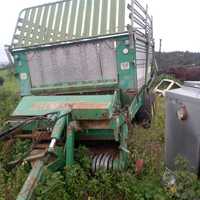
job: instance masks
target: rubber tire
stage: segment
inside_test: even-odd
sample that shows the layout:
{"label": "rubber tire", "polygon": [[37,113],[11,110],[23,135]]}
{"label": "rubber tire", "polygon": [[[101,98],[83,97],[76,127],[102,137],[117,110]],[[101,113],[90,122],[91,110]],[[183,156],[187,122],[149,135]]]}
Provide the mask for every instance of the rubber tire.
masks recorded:
{"label": "rubber tire", "polygon": [[149,94],[145,96],[144,104],[140,109],[136,115],[136,117],[135,118],[137,123],[141,124],[143,128],[147,129],[151,127],[151,123],[154,116],[155,110],[155,95],[151,94]]}

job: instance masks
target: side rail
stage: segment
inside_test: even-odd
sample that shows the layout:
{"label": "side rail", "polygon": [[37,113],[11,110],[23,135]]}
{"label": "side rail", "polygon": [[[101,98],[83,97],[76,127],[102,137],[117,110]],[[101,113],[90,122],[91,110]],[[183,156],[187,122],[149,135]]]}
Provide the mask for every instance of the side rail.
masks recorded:
{"label": "side rail", "polygon": [[[65,0],[23,9],[19,15],[12,42],[12,49],[17,49],[50,44],[64,43],[70,41],[74,41],[86,39],[93,39],[97,37],[102,37],[123,34],[127,34],[127,24],[133,31],[137,29],[138,37],[145,39],[147,33],[152,39],[152,20],[148,13],[148,8],[144,9],[137,0]],[[131,13],[129,16],[129,9]]]}
{"label": "side rail", "polygon": [[131,0],[128,4],[128,9],[130,10],[129,17],[131,20],[131,24],[128,26],[135,32],[137,32],[137,35],[142,38],[145,39],[153,40],[153,17],[148,14],[148,7],[146,4],[146,9],[136,0]]}
{"label": "side rail", "polygon": [[130,40],[131,45],[135,50],[136,48],[136,56],[137,76],[137,86],[139,91],[142,88],[150,82],[152,78],[153,69],[153,59],[154,49],[153,28],[153,17],[151,17],[148,13],[148,7],[147,5],[145,9],[137,0],[131,0],[128,4],[128,10],[130,11],[129,15],[130,21],[131,19],[131,24],[128,29],[129,30]]}
{"label": "side rail", "polygon": [[125,33],[127,32],[125,21],[127,6],[127,0],[63,0],[61,1],[55,2],[24,9],[20,14],[18,20],[12,43],[12,48],[16,49],[42,45],[59,43],[64,42],[81,40],[90,38],[91,39],[101,36],[107,36]]}

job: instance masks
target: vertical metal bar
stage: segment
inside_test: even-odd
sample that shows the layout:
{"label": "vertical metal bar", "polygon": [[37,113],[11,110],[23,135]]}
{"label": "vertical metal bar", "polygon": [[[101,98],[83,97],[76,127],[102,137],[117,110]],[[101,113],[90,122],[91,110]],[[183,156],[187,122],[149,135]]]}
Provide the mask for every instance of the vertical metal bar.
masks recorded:
{"label": "vertical metal bar", "polygon": [[93,14],[94,12],[93,16],[92,31],[92,36],[96,36],[98,32],[98,28],[99,18],[100,4],[100,0],[96,1],[94,1],[94,5]]}
{"label": "vertical metal bar", "polygon": [[128,156],[129,153],[127,144],[128,134],[128,125],[126,124],[125,123],[122,127],[122,136],[120,140],[120,153],[118,166],[121,170],[122,169],[126,166],[127,166]]}
{"label": "vertical metal bar", "polygon": [[66,164],[67,166],[75,164],[74,163],[74,142],[75,138],[73,137],[75,137],[74,128],[73,129],[72,125],[69,124],[68,128],[67,129],[67,133],[66,144],[65,148],[66,154]]}
{"label": "vertical metal bar", "polygon": [[97,35],[100,35],[101,31],[102,15],[102,7],[103,3],[102,0],[100,0],[100,6],[99,10],[98,23],[98,28]]}
{"label": "vertical metal bar", "polygon": [[111,10],[111,0],[107,0],[107,19],[106,32],[107,33],[109,34],[110,32],[110,24]]}
{"label": "vertical metal bar", "polygon": [[68,19],[69,21],[68,16],[70,4],[70,2],[65,2],[64,9],[63,17],[63,21],[61,31],[61,36],[62,38],[66,38],[66,33],[67,23]]}
{"label": "vertical metal bar", "polygon": [[65,30],[66,34],[66,37],[68,40],[69,36],[70,28],[69,30],[71,20],[72,12],[72,7],[73,1],[69,1],[69,10],[67,16],[67,17],[66,32]]}
{"label": "vertical metal bar", "polygon": [[[124,25],[125,23],[125,11],[126,7],[125,2],[124,0],[120,0],[119,3],[119,9],[120,7],[119,11],[118,22],[118,28],[119,26],[118,30],[119,32],[123,32],[125,29]],[[124,9],[121,9],[122,8]]]}
{"label": "vertical metal bar", "polygon": [[25,39],[24,44],[22,41],[22,45],[24,46],[28,46],[31,45],[32,41],[32,39],[34,36],[33,32],[32,27],[34,27],[34,20],[36,12],[36,8],[33,8],[30,15],[29,28],[27,32],[26,41]]}
{"label": "vertical metal bar", "polygon": [[77,4],[75,14],[75,18],[73,32],[73,38],[75,38],[77,34],[77,30],[78,20],[78,15],[80,11],[80,0],[77,0]]}
{"label": "vertical metal bar", "polygon": [[[22,11],[26,13],[25,14],[24,19],[22,19],[20,18],[22,13],[21,13],[19,17],[17,26],[19,25],[19,21],[22,20],[23,20],[22,26],[18,29],[21,31],[21,32],[18,37],[19,37],[18,40],[18,45],[20,46],[22,43],[23,39],[27,38],[23,35],[26,33],[27,34],[28,27],[27,29],[26,26],[27,24],[28,26],[28,20],[30,13],[31,9],[29,9],[25,11]],[[14,32],[16,32],[18,28],[16,26],[16,31]],[[13,44],[14,42],[14,37],[13,39]]]}
{"label": "vertical metal bar", "polygon": [[59,39],[60,32],[59,29],[61,23],[62,23],[61,19],[63,6],[63,3],[59,3],[61,4],[58,4],[57,12],[55,18],[55,22],[54,33],[54,37],[53,38],[55,42],[58,38]]}
{"label": "vertical metal bar", "polygon": [[87,14],[86,10],[87,12],[87,0],[85,0],[84,5],[83,12],[82,23],[81,30],[81,34],[79,35],[83,36],[85,28],[86,14]]}
{"label": "vertical metal bar", "polygon": [[151,16],[151,34],[152,32],[151,36],[151,40],[153,40],[154,36],[153,22],[153,16]]}
{"label": "vertical metal bar", "polygon": [[110,28],[110,33],[114,33],[115,32],[116,18],[116,13],[117,15],[116,10],[117,7],[116,0],[111,0],[111,8],[112,10],[110,14],[110,26],[109,30]]}
{"label": "vertical metal bar", "polygon": [[55,12],[56,6],[56,4],[53,4],[50,8],[49,13],[50,11],[49,15],[49,19],[47,29],[48,32],[47,37],[47,41],[51,41],[49,40],[53,38],[53,24]]}
{"label": "vertical metal bar", "polygon": [[71,39],[73,39],[74,28],[75,26],[76,10],[78,5],[77,2],[78,4],[78,0],[73,0],[72,2],[72,6],[70,21],[68,33],[68,37],[69,41]]}
{"label": "vertical metal bar", "polygon": [[76,37],[80,37],[81,36],[82,28],[84,24],[83,22],[84,20],[83,21],[85,12],[84,8],[85,10],[85,6],[87,2],[86,0],[82,1],[80,1],[79,10],[77,20],[76,36]]}
{"label": "vertical metal bar", "polygon": [[105,34],[106,32],[107,18],[107,9],[106,11],[107,5],[107,0],[102,0],[102,7],[101,22],[101,30],[100,34]]}
{"label": "vertical metal bar", "polygon": [[[116,20],[115,27],[115,31],[118,32],[119,28],[119,0],[116,0]],[[120,15],[120,17],[121,17],[121,16]]]}
{"label": "vertical metal bar", "polygon": [[146,62],[145,77],[145,85],[147,86],[148,79],[147,81],[148,75],[149,60],[149,39],[148,24],[148,5],[146,5],[146,11],[145,15],[146,13],[145,28],[146,42]]}
{"label": "vertical metal bar", "polygon": [[131,13],[131,26],[134,27],[134,12],[135,4],[135,0],[131,0],[131,8],[132,6]]}
{"label": "vertical metal bar", "polygon": [[88,36],[90,32],[90,21],[92,13],[92,0],[87,0],[86,15],[85,20],[84,24],[85,22],[84,26],[84,30],[82,36]]}
{"label": "vertical metal bar", "polygon": [[40,160],[36,161],[29,175],[20,192],[18,196],[17,195],[17,200],[30,200],[33,194],[34,190],[36,187],[40,179],[43,172],[44,165],[44,161],[43,160]]}
{"label": "vertical metal bar", "polygon": [[47,18],[49,10],[50,7],[48,6],[46,7],[44,7],[44,12],[42,21],[41,26],[41,30],[39,34],[39,38],[41,42],[42,41],[45,42],[45,38],[47,31],[46,25],[47,23]]}
{"label": "vertical metal bar", "polygon": [[[135,0],[131,0],[131,26],[129,32],[129,37],[130,45],[130,49],[134,49],[134,42],[135,35],[134,31],[135,33],[134,24],[134,12]],[[136,42],[136,39],[135,40]]]}
{"label": "vertical metal bar", "polygon": [[90,23],[89,21],[90,25],[89,32],[89,36],[92,36],[93,25],[94,17],[94,8],[95,4],[94,0],[90,0],[92,1],[91,4],[92,8],[91,6],[91,10]]}
{"label": "vertical metal bar", "polygon": [[42,30],[41,31],[40,21],[42,13],[42,11],[43,7],[39,7],[38,10],[35,23],[34,24],[34,29],[35,27],[33,34],[33,38],[31,40],[32,43],[42,42],[40,41],[39,40],[39,35]]}

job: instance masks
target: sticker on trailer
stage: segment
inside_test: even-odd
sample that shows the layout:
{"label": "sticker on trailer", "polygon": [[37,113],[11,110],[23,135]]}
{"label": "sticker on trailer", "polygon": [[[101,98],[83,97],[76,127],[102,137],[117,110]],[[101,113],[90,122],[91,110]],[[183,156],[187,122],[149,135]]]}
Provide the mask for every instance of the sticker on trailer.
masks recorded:
{"label": "sticker on trailer", "polygon": [[28,77],[26,73],[20,73],[20,79],[22,80],[26,80]]}
{"label": "sticker on trailer", "polygon": [[124,62],[122,63],[121,64],[121,70],[129,70],[130,68],[130,63],[128,62]]}

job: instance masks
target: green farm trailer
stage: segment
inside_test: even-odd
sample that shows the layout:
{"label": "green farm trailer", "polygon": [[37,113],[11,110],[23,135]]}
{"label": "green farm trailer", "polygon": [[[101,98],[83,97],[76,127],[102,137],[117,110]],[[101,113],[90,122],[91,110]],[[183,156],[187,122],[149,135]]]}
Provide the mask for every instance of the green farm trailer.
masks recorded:
{"label": "green farm trailer", "polygon": [[83,145],[88,148],[92,162],[91,170],[94,172],[98,170],[120,170],[126,168],[127,164],[129,151],[127,145],[130,127],[131,123],[140,122],[147,126],[151,120],[152,100],[150,92],[150,87],[155,75],[154,56],[153,23],[148,13],[148,7],[143,8],[137,0],[65,0],[24,9],[20,12],[10,50],[13,56],[16,67],[16,74],[20,84],[21,100],[9,120],[10,127],[1,134],[0,138],[6,140],[10,135],[23,140],[32,140],[34,144],[32,150],[25,160],[32,164],[32,169],[16,200],[26,200],[31,199],[34,190],[42,175],[44,167],[48,167],[52,171],[60,170],[67,166],[74,164],[74,153],[76,148]]}

